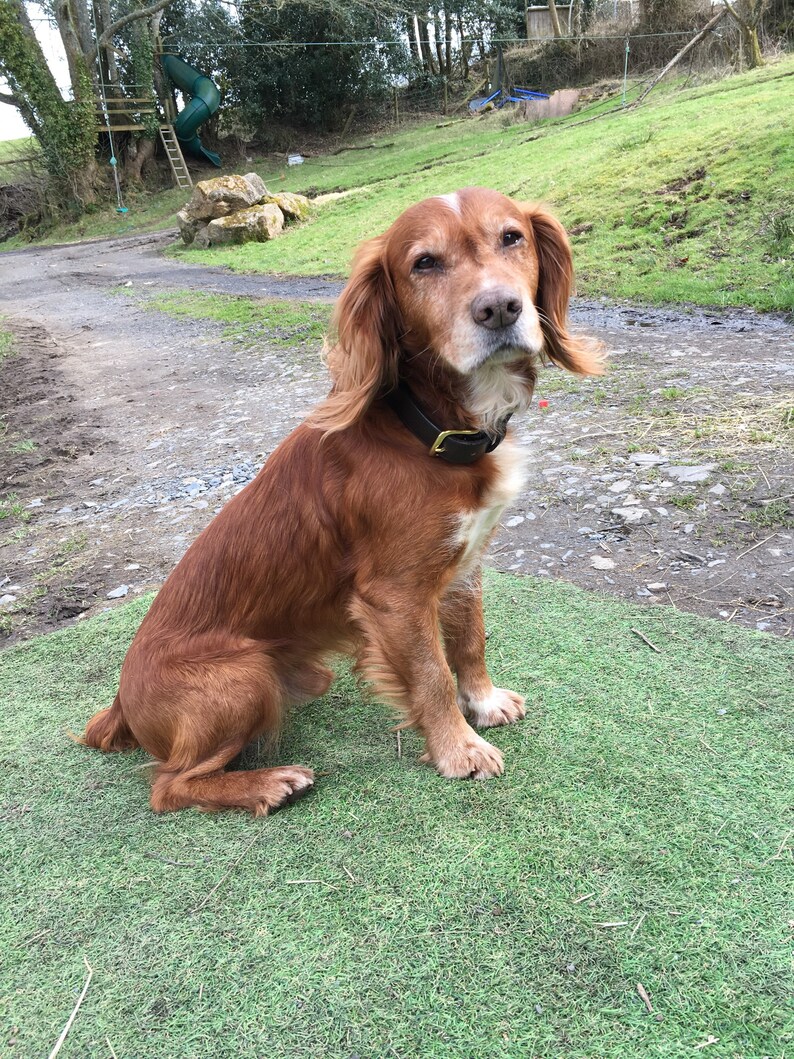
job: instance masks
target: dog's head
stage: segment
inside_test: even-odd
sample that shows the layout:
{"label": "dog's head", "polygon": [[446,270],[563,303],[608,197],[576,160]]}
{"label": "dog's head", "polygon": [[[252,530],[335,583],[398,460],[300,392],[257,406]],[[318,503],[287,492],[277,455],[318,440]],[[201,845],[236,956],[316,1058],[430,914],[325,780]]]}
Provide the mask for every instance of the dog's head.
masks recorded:
{"label": "dog's head", "polygon": [[498,375],[524,381],[530,396],[534,372],[529,367],[542,357],[579,374],[601,374],[597,343],[568,334],[566,314],[574,280],[570,247],[563,226],[543,207],[515,202],[497,192],[471,187],[456,193],[429,198],[406,210],[383,235],[364,243],[355,258],[351,279],[342,294],[335,313],[337,340],[327,356],[335,388],[314,421],[329,430],[347,427],[363,413],[375,397],[393,387],[400,376],[400,364],[424,360],[469,381],[474,392],[486,378],[490,388]]}

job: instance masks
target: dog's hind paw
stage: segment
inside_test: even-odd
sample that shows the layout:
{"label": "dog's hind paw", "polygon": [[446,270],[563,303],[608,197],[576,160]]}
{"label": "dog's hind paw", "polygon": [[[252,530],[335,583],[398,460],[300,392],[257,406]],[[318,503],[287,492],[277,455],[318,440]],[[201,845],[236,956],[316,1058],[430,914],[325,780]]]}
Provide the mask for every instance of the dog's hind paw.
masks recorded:
{"label": "dog's hind paw", "polygon": [[314,783],[314,773],[309,769],[299,766],[285,766],[264,770],[262,786],[251,806],[255,816],[266,815],[285,804],[290,804],[309,791]]}

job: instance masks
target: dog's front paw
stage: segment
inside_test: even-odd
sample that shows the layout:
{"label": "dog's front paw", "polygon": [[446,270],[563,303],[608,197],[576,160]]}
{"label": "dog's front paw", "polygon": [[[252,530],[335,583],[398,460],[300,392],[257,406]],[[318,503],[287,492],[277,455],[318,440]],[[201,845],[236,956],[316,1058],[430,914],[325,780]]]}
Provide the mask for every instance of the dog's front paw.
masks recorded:
{"label": "dog's front paw", "polygon": [[514,723],[525,717],[525,698],[512,691],[494,687],[488,695],[479,698],[459,692],[458,703],[462,713],[470,723],[478,727],[494,727]]}
{"label": "dog's front paw", "polygon": [[504,770],[503,758],[500,751],[478,735],[472,729],[463,738],[451,744],[441,742],[432,746],[428,739],[428,751],[419,759],[423,762],[433,764],[441,775],[447,778],[485,779],[501,775]]}

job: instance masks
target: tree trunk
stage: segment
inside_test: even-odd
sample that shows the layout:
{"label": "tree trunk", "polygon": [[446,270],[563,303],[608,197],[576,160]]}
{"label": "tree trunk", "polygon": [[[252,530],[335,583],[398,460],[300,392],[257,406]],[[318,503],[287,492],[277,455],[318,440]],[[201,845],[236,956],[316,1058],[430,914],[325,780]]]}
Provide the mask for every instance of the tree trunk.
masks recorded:
{"label": "tree trunk", "polygon": [[468,80],[469,74],[469,58],[473,45],[465,42],[465,32],[462,17],[458,13],[457,22],[458,33],[461,41],[460,55],[461,69],[462,76],[464,81]]}
{"label": "tree trunk", "polygon": [[83,47],[73,18],[69,0],[59,0],[53,6],[53,13],[63,45],[67,61],[71,83],[74,84],[79,75],[80,68],[84,60]]}
{"label": "tree trunk", "polygon": [[125,180],[138,184],[142,182],[142,174],[143,168],[154,156],[156,145],[155,139],[151,137],[146,137],[136,141],[134,150],[130,155],[124,169]]}
{"label": "tree trunk", "polygon": [[573,4],[571,13],[572,17],[572,22],[573,34],[577,39],[582,37],[583,32],[583,0],[573,0]]}
{"label": "tree trunk", "polygon": [[742,48],[748,69],[753,69],[765,64],[759,41],[757,28],[766,5],[765,0],[744,0],[744,4],[726,2],[726,8],[737,25],[741,36]]}
{"label": "tree trunk", "polygon": [[439,74],[443,75],[446,66],[444,52],[444,46],[439,17],[438,13],[436,10],[433,15],[433,23],[435,46],[438,64],[438,70]]}
{"label": "tree trunk", "polygon": [[75,73],[74,102],[64,101],[52,75],[30,21],[23,0],[4,0],[0,5],[0,75],[6,79],[18,108],[41,145],[44,163],[51,176],[76,194],[81,202],[93,201],[96,190],[96,172],[93,164],[93,148],[96,139],[92,89],[85,66],[77,55],[72,56]]}
{"label": "tree trunk", "polygon": [[435,66],[429,40],[429,28],[427,22],[419,16],[417,16],[417,24],[419,35],[419,44],[426,72],[432,76],[436,73]]}
{"label": "tree trunk", "polygon": [[412,59],[417,66],[421,65],[421,54],[418,43],[416,33],[416,27],[414,18],[411,14],[406,17],[406,30]]}
{"label": "tree trunk", "polygon": [[[118,70],[115,51],[111,42],[104,49],[104,60],[107,71],[107,82],[120,91]],[[100,35],[112,22],[109,0],[100,0],[98,10],[97,34]]]}
{"label": "tree trunk", "polygon": [[445,73],[448,81],[452,76],[452,22],[450,9],[447,0],[445,0],[443,12],[444,13],[445,51]]}
{"label": "tree trunk", "polygon": [[556,0],[548,0],[548,4],[553,33],[554,37],[558,39],[563,36],[560,20],[556,5]]}

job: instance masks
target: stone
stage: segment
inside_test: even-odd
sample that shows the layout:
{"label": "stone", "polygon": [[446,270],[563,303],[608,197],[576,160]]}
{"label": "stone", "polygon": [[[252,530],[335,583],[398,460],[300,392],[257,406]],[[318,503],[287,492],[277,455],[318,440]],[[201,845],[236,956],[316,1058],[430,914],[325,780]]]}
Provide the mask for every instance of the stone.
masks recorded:
{"label": "stone", "polygon": [[129,593],[129,585],[123,584],[107,593],[107,598],[112,599],[123,598]]}
{"label": "stone", "polygon": [[196,231],[193,241],[194,246],[201,249],[207,249],[210,245],[210,241],[209,224],[202,224]]}
{"label": "stone", "polygon": [[631,481],[627,479],[623,479],[615,482],[608,486],[608,491],[615,493],[621,493],[627,491],[631,486]]}
{"label": "stone", "polygon": [[199,228],[203,226],[201,221],[197,218],[193,217],[186,209],[182,209],[176,215],[178,225],[183,242],[187,245],[193,243],[196,234]]}
{"label": "stone", "polygon": [[252,190],[252,192],[258,196],[255,204],[260,204],[269,199],[270,193],[267,187],[259,175],[254,172],[249,172],[242,177],[248,183]]}
{"label": "stone", "polygon": [[642,466],[650,467],[668,463],[668,457],[654,453],[633,453],[628,456],[629,462]]}
{"label": "stone", "polygon": [[726,491],[726,487],[722,484],[718,483],[709,489],[709,493],[718,496],[724,495]]}
{"label": "stone", "polygon": [[240,210],[231,215],[214,219],[208,224],[208,234],[210,245],[233,245],[254,241],[263,242],[273,238],[282,230],[284,223],[284,215],[276,204],[269,203]]}
{"label": "stone", "polygon": [[668,466],[663,468],[665,474],[680,482],[703,482],[708,480],[710,476],[710,472],[715,469],[716,464],[703,464],[705,465],[683,466]]}
{"label": "stone", "polygon": [[615,568],[616,564],[614,560],[605,556],[596,555],[591,557],[590,566],[597,570],[610,570]]}
{"label": "stone", "polygon": [[229,175],[198,182],[195,186],[192,197],[183,211],[196,220],[207,220],[220,218],[255,205],[268,195],[266,186],[254,173],[247,176]]}
{"label": "stone", "polygon": [[269,196],[266,201],[277,205],[284,214],[287,223],[307,220],[310,214],[312,207],[311,201],[306,196],[288,192],[279,192]]}
{"label": "stone", "polygon": [[519,515],[515,515],[507,519],[504,524],[506,528],[513,528],[519,525],[524,522],[524,517]]}
{"label": "stone", "polygon": [[667,588],[667,584],[663,582],[654,582],[646,584],[647,589],[653,592],[657,592],[665,590]]}
{"label": "stone", "polygon": [[634,524],[638,523],[651,516],[650,512],[647,508],[636,506],[638,507],[618,507],[611,509],[611,514],[618,518],[626,525]]}
{"label": "stone", "polygon": [[16,602],[17,598],[16,596],[12,594],[7,593],[0,596],[0,606],[9,606],[15,602]]}

